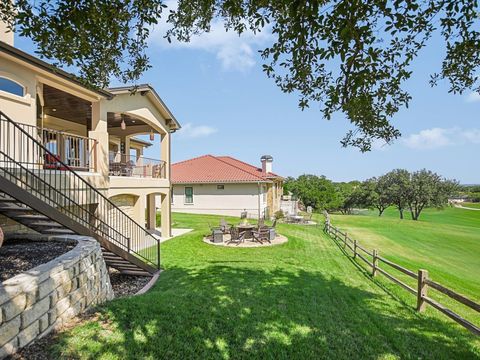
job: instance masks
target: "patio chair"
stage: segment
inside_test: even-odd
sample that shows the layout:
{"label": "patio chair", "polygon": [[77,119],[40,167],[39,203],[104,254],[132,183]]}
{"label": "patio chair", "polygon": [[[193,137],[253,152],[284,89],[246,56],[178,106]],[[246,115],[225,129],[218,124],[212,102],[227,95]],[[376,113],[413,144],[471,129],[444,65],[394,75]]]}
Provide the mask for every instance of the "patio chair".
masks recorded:
{"label": "patio chair", "polygon": [[271,245],[270,237],[269,239],[270,230],[269,228],[263,227],[264,228],[260,228],[257,230],[252,231],[253,239],[253,240],[258,242],[261,244],[262,244],[266,241],[270,243]]}
{"label": "patio chair", "polygon": [[258,221],[258,229],[265,227],[265,223],[264,219],[260,218]]}
{"label": "patio chair", "polygon": [[275,229],[277,224],[277,219],[275,219],[272,224],[271,226],[264,226],[264,228],[273,229]]}
{"label": "patio chair", "polygon": [[233,226],[229,224],[225,221],[226,220],[222,218],[220,221],[220,228],[224,234],[226,234],[230,233],[230,231],[232,227]]}
{"label": "patio chair", "polygon": [[235,243],[238,245],[237,246],[242,242],[244,242],[246,232],[244,231],[241,232],[237,227],[231,227],[230,231],[231,239],[225,244]]}

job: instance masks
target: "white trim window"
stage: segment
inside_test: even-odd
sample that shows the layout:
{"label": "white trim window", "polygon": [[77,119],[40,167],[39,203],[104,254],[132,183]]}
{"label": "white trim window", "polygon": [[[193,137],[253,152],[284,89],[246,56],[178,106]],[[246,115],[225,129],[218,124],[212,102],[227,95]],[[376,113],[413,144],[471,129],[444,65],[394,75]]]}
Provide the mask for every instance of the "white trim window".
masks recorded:
{"label": "white trim window", "polygon": [[184,190],[184,203],[187,204],[193,204],[194,202],[194,196],[193,187],[185,187]]}
{"label": "white trim window", "polygon": [[25,95],[25,87],[19,83],[9,78],[4,76],[0,76],[0,91],[13,95],[20,97],[24,97]]}

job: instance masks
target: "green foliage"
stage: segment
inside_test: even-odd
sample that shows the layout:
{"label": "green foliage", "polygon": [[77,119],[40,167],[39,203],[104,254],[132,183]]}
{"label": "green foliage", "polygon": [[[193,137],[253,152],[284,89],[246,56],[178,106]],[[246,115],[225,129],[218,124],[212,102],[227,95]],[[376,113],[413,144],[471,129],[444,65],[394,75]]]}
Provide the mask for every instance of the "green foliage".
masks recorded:
{"label": "green foliage", "polygon": [[364,151],[370,150],[373,139],[381,139],[388,143],[400,136],[400,132],[389,121],[401,108],[408,106],[411,96],[402,86],[412,75],[411,64],[436,31],[444,39],[447,48],[442,66],[438,73],[432,75],[431,84],[435,85],[440,80],[447,80],[453,93],[461,93],[468,89],[480,90],[479,78],[480,60],[480,37],[478,12],[479,8],[477,0],[381,1],[320,1],[261,0],[243,1],[179,0],[178,9],[170,13],[169,22],[174,26],[167,35],[188,42],[193,35],[210,30],[211,22],[221,18],[227,29],[242,33],[248,29],[255,32],[270,29],[273,35],[273,42],[260,53],[265,61],[264,71],[286,93],[296,92],[300,95],[299,105],[302,109],[314,102],[322,102],[322,114],[327,119],[331,119],[334,112],[342,111],[356,129],[348,132],[342,141],[343,146],[355,146]]}
{"label": "green foliage", "polygon": [[458,182],[444,179],[439,175],[425,169],[413,173],[410,175],[410,184],[406,196],[406,202],[410,210],[411,214],[413,220],[418,220],[421,212],[425,207],[444,207],[448,202],[448,196],[454,193],[458,186]]}
{"label": "green foliage", "polygon": [[112,76],[124,82],[135,82],[150,67],[149,60],[145,53],[147,42],[151,27],[158,22],[164,7],[162,0],[62,0],[55,1],[47,0],[16,0],[15,5],[9,1],[0,1],[0,18],[15,26],[15,30],[21,35],[31,38],[37,46],[37,53],[43,57],[56,61],[58,65],[72,66],[78,68],[80,78],[88,85],[99,87],[107,87]]}
{"label": "green foliage", "polygon": [[410,183],[410,174],[407,170],[403,169],[395,169],[384,175],[381,177],[384,179],[386,188],[387,195],[389,199],[390,204],[395,206],[399,211],[400,218],[403,219],[403,214],[404,210],[407,206],[407,198],[409,193]]}
{"label": "green foliage", "polygon": [[285,216],[284,211],[280,209],[281,210],[276,211],[274,215],[275,219],[279,220],[284,218]]}
{"label": "green foliage", "polygon": [[306,207],[310,206],[316,210],[328,209],[335,205],[336,197],[335,188],[332,182],[324,176],[308,175],[301,175],[295,180],[289,179],[285,186],[290,191],[296,196],[301,199],[302,203]]}
{"label": "green foliage", "polygon": [[[285,93],[299,93],[299,106],[303,109],[319,101],[322,105],[323,118],[330,119],[335,112],[342,112],[355,128],[347,133],[341,142],[345,146],[354,146],[369,152],[373,140],[380,139],[388,143],[399,137],[401,133],[389,121],[402,108],[408,106],[411,96],[403,86],[412,74],[412,63],[435,32],[443,38],[446,49],[441,68],[431,76],[431,86],[442,80],[449,82],[449,92],[461,93],[469,89],[480,91],[480,58],[479,6],[477,0],[381,1],[312,1],[266,0],[237,1],[225,0],[180,0],[176,9],[169,12],[168,21],[172,27],[164,36],[190,42],[191,37],[209,31],[213,21],[222,20],[226,29],[240,33],[249,30],[256,32],[271,30],[273,41],[260,53],[265,62],[263,70]],[[106,86],[113,75],[125,82],[137,80],[150,65],[145,51],[151,27],[159,21],[164,5],[162,0],[17,0],[0,2],[0,18],[14,24],[20,34],[31,38],[37,46],[40,55],[64,65],[77,67],[82,78],[91,85]]]}

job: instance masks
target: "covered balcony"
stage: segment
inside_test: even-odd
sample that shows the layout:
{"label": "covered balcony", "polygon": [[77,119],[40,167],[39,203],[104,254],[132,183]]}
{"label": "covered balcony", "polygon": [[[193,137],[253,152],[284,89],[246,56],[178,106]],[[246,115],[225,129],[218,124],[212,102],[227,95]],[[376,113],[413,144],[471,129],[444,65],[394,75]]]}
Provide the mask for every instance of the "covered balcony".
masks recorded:
{"label": "covered balcony", "polygon": [[[140,118],[130,114],[112,113],[109,112],[107,116],[109,139],[109,175],[113,176],[163,179],[167,179],[167,161],[156,158],[145,156],[144,151],[148,148],[155,150],[155,153],[161,154],[162,137],[158,135],[158,131],[152,126],[148,124]],[[141,139],[137,136],[149,136],[149,141]],[[158,148],[158,143],[160,143],[160,148]]]}

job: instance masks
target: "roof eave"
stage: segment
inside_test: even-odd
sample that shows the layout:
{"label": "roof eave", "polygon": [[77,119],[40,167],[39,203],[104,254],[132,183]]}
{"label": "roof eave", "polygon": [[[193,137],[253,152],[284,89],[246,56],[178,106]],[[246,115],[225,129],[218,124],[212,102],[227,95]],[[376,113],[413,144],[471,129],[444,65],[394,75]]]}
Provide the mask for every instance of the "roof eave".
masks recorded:
{"label": "roof eave", "polygon": [[165,121],[173,122],[174,126],[170,126],[172,130],[179,130],[181,127],[180,123],[178,122],[173,114],[167,106],[153,87],[149,84],[139,84],[141,85],[130,86],[126,86],[114,87],[107,89],[113,94],[120,94],[129,93],[133,90],[141,92],[150,92],[153,96],[153,97],[168,116]]}
{"label": "roof eave", "polygon": [[81,81],[76,76],[50,64],[25,52],[5,43],[0,40],[0,50],[6,54],[11,56],[17,59],[39,68],[61,78],[69,81],[73,83],[82,87],[87,90],[95,93],[105,98],[111,98],[112,94],[106,90],[90,87]]}

